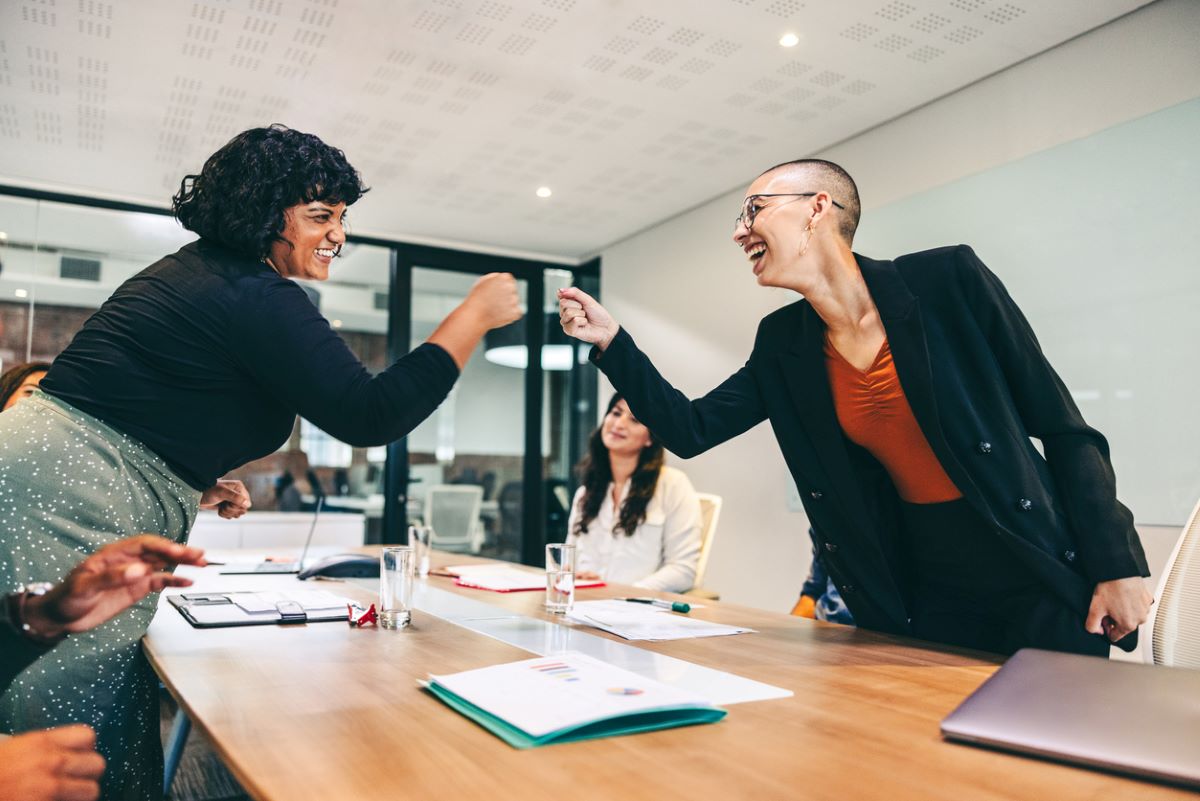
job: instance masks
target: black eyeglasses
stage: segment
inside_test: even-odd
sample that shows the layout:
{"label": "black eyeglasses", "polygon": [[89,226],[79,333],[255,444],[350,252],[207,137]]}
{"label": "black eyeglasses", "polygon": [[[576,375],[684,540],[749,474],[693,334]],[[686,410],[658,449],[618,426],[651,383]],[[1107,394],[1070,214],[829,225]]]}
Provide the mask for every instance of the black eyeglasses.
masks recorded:
{"label": "black eyeglasses", "polygon": [[[735,230],[740,225],[744,224],[748,232],[752,230],[756,216],[763,206],[756,205],[759,199],[773,197],[791,197],[798,198],[815,196],[820,193],[812,192],[806,193],[784,193],[756,194],[745,197],[741,213],[735,220]],[[836,208],[845,210],[844,206],[831,198],[831,201]]]}

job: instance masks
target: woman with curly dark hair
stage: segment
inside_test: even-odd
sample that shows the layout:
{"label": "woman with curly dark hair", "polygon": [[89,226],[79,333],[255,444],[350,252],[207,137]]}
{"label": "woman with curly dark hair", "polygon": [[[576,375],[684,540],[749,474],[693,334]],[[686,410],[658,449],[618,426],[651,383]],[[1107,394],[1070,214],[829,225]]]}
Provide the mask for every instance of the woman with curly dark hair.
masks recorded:
{"label": "woman with curly dark hair", "polygon": [[6,410],[24,398],[31,396],[50,367],[49,362],[28,362],[18,364],[11,367],[0,376],[0,411]]}
{"label": "woman with curly dark hair", "polygon": [[612,396],[601,424],[591,435],[588,452],[578,467],[582,483],[574,499],[568,524],[568,542],[577,546],[577,576],[581,579],[598,579],[669,592],[687,592],[693,585],[701,548],[701,517],[699,501],[689,480],[683,472],[664,465],[664,447],[653,438],[646,426],[632,416],[625,401],[618,395]]}
{"label": "woman with curly dark hair", "polygon": [[[277,125],[242,132],[207,160],[199,174],[186,176],[174,201],[175,215],[200,238],[128,279],[94,314],[50,368],[39,392],[0,417],[0,486],[6,490],[5,527],[0,543],[0,586],[58,581],[65,568],[109,542],[146,530],[184,541],[199,508],[216,508],[229,517],[243,513],[250,501],[240,482],[219,481],[229,471],[280,448],[299,414],[337,438],[359,447],[383,445],[407,434],[442,402],[484,332],[521,317],[512,275],[487,274],[423,344],[378,375],[371,376],[292,278],[324,280],[345,242],[345,212],[367,189],[341,151],[308,134]],[[111,623],[64,643],[53,653],[54,671],[35,662],[0,698],[0,730],[17,731],[82,721],[96,728],[99,751],[108,759],[104,798],[153,798],[161,795],[162,758],[155,701],[157,683],[138,646],[156,605],[148,598]]]}

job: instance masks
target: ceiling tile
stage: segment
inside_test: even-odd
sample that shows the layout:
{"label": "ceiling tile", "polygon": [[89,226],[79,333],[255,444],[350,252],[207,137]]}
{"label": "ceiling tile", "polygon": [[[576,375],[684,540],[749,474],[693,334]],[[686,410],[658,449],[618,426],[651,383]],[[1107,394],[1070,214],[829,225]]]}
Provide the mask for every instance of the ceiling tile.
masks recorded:
{"label": "ceiling tile", "polygon": [[[354,210],[355,231],[380,237],[448,240],[576,258],[739,185],[782,156],[803,157],[1145,5],[1145,0],[1060,0],[1054,3],[996,0],[710,0],[661,0],[653,4],[567,0],[120,0],[14,0],[0,4],[0,181],[84,194],[118,197],[166,207],[184,176],[199,170],[207,156],[244,128],[279,122],[317,134],[346,152],[372,189]],[[801,39],[793,49],[777,44],[785,31]],[[543,184],[554,189],[551,199],[534,196]]]}

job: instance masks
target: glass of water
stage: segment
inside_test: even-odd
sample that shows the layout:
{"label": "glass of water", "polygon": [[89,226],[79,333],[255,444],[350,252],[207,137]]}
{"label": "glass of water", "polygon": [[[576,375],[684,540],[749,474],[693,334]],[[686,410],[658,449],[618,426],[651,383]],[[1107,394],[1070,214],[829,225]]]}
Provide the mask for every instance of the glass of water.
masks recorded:
{"label": "glass of water", "polygon": [[425,578],[429,575],[431,555],[431,543],[433,532],[432,526],[417,524],[408,527],[408,544],[413,547],[416,567],[416,574],[418,578]]}
{"label": "glass of water", "polygon": [[564,614],[570,611],[574,598],[576,547],[572,544],[547,544],[546,549],[546,573],[547,589],[545,606],[546,610],[554,614]]}
{"label": "glass of water", "polygon": [[379,622],[382,629],[397,629],[407,627],[411,621],[412,594],[415,577],[415,567],[414,552],[411,546],[384,547],[381,556]]}

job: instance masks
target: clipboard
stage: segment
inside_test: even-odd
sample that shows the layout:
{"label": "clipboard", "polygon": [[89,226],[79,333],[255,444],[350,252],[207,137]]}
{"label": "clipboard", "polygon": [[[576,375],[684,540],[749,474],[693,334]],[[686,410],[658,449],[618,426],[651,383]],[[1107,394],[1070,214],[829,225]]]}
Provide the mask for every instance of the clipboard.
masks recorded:
{"label": "clipboard", "polygon": [[259,625],[288,625],[347,620],[349,616],[348,600],[322,591],[304,591],[292,593],[239,591],[233,592],[182,593],[169,595],[167,599],[194,628],[212,628]]}

